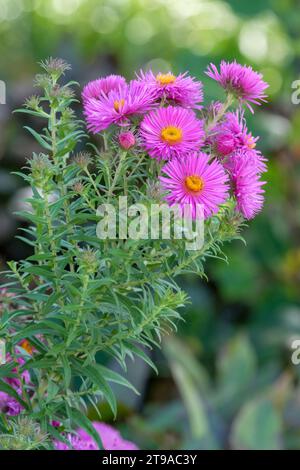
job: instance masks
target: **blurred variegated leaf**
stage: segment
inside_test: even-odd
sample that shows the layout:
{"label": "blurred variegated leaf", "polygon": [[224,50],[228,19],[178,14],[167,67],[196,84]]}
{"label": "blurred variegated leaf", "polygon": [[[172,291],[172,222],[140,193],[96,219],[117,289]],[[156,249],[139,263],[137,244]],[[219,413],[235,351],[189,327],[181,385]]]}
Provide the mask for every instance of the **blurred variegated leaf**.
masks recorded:
{"label": "blurred variegated leaf", "polygon": [[278,411],[275,408],[272,402],[264,398],[258,398],[249,402],[241,409],[234,422],[230,439],[232,447],[236,449],[263,450],[277,450],[282,448],[282,425]]}

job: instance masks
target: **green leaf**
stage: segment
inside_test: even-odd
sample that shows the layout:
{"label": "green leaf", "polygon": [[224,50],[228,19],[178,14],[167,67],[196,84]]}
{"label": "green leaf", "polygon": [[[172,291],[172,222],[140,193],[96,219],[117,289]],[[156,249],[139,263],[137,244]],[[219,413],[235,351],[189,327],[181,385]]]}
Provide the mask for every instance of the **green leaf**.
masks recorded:
{"label": "green leaf", "polygon": [[45,320],[38,323],[34,323],[24,328],[15,335],[14,338],[15,344],[22,339],[37,335],[38,334],[42,334],[49,333],[53,335],[57,334],[62,335],[66,333],[64,328],[54,321],[49,320]]}
{"label": "green leaf", "polygon": [[13,113],[20,113],[29,114],[33,116],[40,117],[49,118],[49,114],[45,113],[43,110],[37,111],[35,111],[28,109],[19,108],[14,110]]}
{"label": "green leaf", "polygon": [[158,374],[158,370],[156,366],[153,362],[142,349],[141,349],[136,346],[137,345],[131,344],[127,341],[123,343],[126,344],[126,348],[139,357],[143,360]]}
{"label": "green leaf", "polygon": [[110,382],[116,383],[130,389],[136,393],[137,395],[141,395],[140,394],[132,384],[126,379],[119,374],[99,364],[96,365],[96,366],[100,373],[103,375],[104,379]]}
{"label": "green leaf", "polygon": [[40,276],[46,279],[54,279],[55,277],[55,276],[54,272],[49,269],[51,268],[48,269],[37,266],[25,266],[27,267],[23,270],[25,271],[36,276]]}
{"label": "green leaf", "polygon": [[[174,379],[180,392],[188,414],[190,423],[191,431],[194,438],[201,439],[210,433],[210,429],[204,404],[199,388],[199,384],[195,379],[195,375],[193,371],[194,363],[191,359],[191,355],[181,348],[177,349],[177,344],[181,344],[176,339],[173,343],[173,338],[168,338],[164,343],[164,350],[168,359]],[[183,357],[177,357],[180,352]]]}
{"label": "green leaf", "polygon": [[62,362],[63,370],[64,381],[66,389],[68,389],[70,385],[72,377],[72,372],[68,359],[65,355],[62,355],[61,358]]}
{"label": "green leaf", "polygon": [[256,372],[256,357],[252,346],[247,337],[243,334],[239,334],[229,342],[226,345],[226,349],[224,348],[219,356],[217,365],[218,369],[218,391],[219,393],[217,399],[221,403],[223,408],[228,415],[239,407],[255,378]]}
{"label": "green leaf", "polygon": [[10,362],[9,362],[5,364],[1,364],[0,369],[0,377],[16,377],[16,374],[14,373],[12,373],[12,366]]}
{"label": "green leaf", "polygon": [[90,379],[92,383],[99,387],[100,392],[103,394],[111,408],[112,411],[115,417],[117,412],[117,405],[115,396],[111,388],[106,381],[99,370],[96,365],[89,365],[84,367],[76,361],[74,365],[75,370],[82,376]]}
{"label": "green leaf", "polygon": [[236,449],[259,450],[277,450],[281,448],[281,423],[279,415],[271,401],[264,398],[259,398],[247,403],[241,410],[234,423],[231,438],[232,447]]}
{"label": "green leaf", "polygon": [[52,148],[50,144],[39,134],[31,128],[27,126],[24,126],[25,129],[29,131],[41,146],[46,149],[52,151]]}
{"label": "green leaf", "polygon": [[69,408],[70,417],[77,426],[85,430],[95,441],[98,444],[99,450],[103,450],[103,445],[101,439],[101,438],[98,433],[93,426],[90,420],[81,412],[75,408],[70,408],[69,406],[68,410]]}
{"label": "green leaf", "polygon": [[53,437],[54,438],[53,440],[61,441],[62,442],[69,446],[70,450],[72,449],[71,446],[70,441],[63,436],[61,432],[58,431],[55,427],[50,424],[48,424],[47,427],[47,433]]}
{"label": "green leaf", "polygon": [[30,240],[24,237],[16,235],[18,236],[14,237],[25,243],[26,244],[28,244],[30,246],[35,247],[35,243],[34,241],[30,241]]}
{"label": "green leaf", "polygon": [[23,371],[29,369],[35,369],[33,368],[40,369],[53,369],[53,368],[56,364],[56,359],[54,358],[41,358],[41,359],[34,360],[36,359],[31,359],[24,364],[21,370]]}
{"label": "green leaf", "polygon": [[0,381],[0,390],[6,393],[11,397],[15,398],[25,409],[28,409],[28,405],[27,404],[18,394],[15,390],[14,388],[13,388],[5,382],[4,383],[1,379]]}

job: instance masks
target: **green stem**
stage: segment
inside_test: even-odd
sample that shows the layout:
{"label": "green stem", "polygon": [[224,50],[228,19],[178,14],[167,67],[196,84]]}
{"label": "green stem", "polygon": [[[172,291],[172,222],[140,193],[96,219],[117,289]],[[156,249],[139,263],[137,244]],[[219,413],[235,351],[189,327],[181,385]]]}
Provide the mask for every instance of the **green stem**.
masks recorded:
{"label": "green stem", "polygon": [[87,167],[84,170],[88,177],[98,197],[101,198],[101,195],[94,180],[93,180],[92,176]]}
{"label": "green stem", "polygon": [[146,154],[143,154],[139,159],[138,163],[136,165],[129,174],[127,178],[129,179],[134,173],[136,173],[137,170],[143,162],[145,158]]}
{"label": "green stem", "polygon": [[122,169],[123,163],[127,154],[127,152],[122,152],[120,157],[119,161],[113,180],[112,184],[109,191],[108,196],[111,197],[118,181],[118,179]]}
{"label": "green stem", "polygon": [[[55,284],[56,288],[59,293],[61,292],[61,287],[59,283],[60,276],[59,273],[59,267],[57,261],[57,249],[54,237],[54,233],[53,229],[51,216],[50,211],[48,198],[48,194],[45,194],[44,200],[44,204],[45,214],[47,225],[48,235],[50,247],[53,260],[52,259],[53,264],[53,268],[55,275]],[[59,299],[59,302],[62,303],[62,299]]]}
{"label": "green stem", "polygon": [[229,94],[228,93],[226,101],[223,104],[221,108],[212,121],[208,122],[206,128],[206,133],[207,133],[215,127],[216,125],[224,115],[228,109],[232,104],[234,100],[234,99],[233,95]]}
{"label": "green stem", "polygon": [[81,323],[84,311],[84,306],[86,298],[86,293],[88,288],[89,282],[89,275],[85,274],[83,275],[82,286],[81,299],[79,307],[78,316],[77,314],[76,320],[71,330],[67,340],[67,346],[68,348],[74,339],[75,339],[76,335],[76,331],[80,324]]}

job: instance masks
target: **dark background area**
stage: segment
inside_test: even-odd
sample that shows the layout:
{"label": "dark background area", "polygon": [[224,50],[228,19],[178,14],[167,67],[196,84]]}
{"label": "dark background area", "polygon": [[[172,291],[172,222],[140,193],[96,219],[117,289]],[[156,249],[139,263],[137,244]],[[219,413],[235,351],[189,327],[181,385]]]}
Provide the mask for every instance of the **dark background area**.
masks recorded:
{"label": "dark background area", "polygon": [[[207,64],[225,59],[249,64],[261,72],[270,84],[268,104],[247,115],[249,127],[254,135],[261,135],[258,146],[269,159],[265,208],[244,232],[247,246],[237,241],[224,248],[230,264],[217,260],[210,261],[207,266],[209,282],[187,277],[181,280],[191,297],[191,303],[183,313],[184,321],[178,327],[178,335],[164,339],[162,352],[152,353],[159,368],[159,377],[141,364],[129,368],[129,374],[143,392],[139,398],[119,392],[119,418],[117,426],[142,448],[181,448],[185,449],[238,448],[300,448],[300,400],[299,377],[300,366],[292,363],[292,341],[300,337],[300,297],[299,292],[300,270],[300,106],[291,103],[292,82],[300,78],[300,3],[296,0],[219,1],[213,0],[0,0],[0,79],[6,83],[7,105],[0,105],[0,264],[3,269],[6,259],[19,259],[29,255],[28,248],[14,237],[24,222],[12,215],[24,202],[29,190],[19,178],[10,173],[21,168],[32,152],[39,148],[21,126],[29,124],[37,126],[24,115],[12,114],[34,90],[32,77],[39,71],[37,63],[49,56],[62,57],[72,64],[71,76],[82,85],[88,81],[109,73],[120,73],[131,79],[135,70],[151,67],[155,70],[181,72],[188,70],[205,84],[205,101],[222,96],[220,89],[203,74]],[[101,407],[104,419],[110,421],[111,417],[105,407]]]}

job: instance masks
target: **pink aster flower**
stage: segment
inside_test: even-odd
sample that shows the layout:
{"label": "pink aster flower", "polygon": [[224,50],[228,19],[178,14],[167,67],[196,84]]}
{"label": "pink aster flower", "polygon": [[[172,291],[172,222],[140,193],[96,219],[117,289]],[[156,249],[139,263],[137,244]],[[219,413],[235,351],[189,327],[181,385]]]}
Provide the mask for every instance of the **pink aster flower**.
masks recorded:
{"label": "pink aster flower", "polygon": [[23,408],[21,404],[14,398],[10,396],[6,393],[0,391],[0,411],[6,415],[9,416],[16,416],[20,414]]}
{"label": "pink aster flower", "polygon": [[[9,416],[15,416],[21,413],[23,408],[21,404],[16,399],[5,392],[0,391],[0,411],[5,414]],[[15,377],[5,377],[3,380],[15,390],[20,397],[22,394],[22,384],[26,385],[30,384],[30,377],[29,372],[25,370],[21,374],[21,378]],[[21,357],[16,357],[17,365],[11,369],[11,372],[15,374],[18,372],[18,366],[24,366],[25,360]],[[14,362],[12,356],[7,352],[6,359],[6,363]],[[16,353],[19,353],[18,349]]]}
{"label": "pink aster flower", "polygon": [[130,123],[129,118],[134,115],[144,113],[150,110],[154,103],[154,96],[150,93],[148,88],[143,84],[135,80],[130,82],[129,86],[119,86],[119,88],[111,91],[106,96],[103,92],[101,97],[97,99],[91,98],[84,103],[84,113],[86,118],[88,130],[96,134],[114,124],[119,125],[126,125]]}
{"label": "pink aster flower", "polygon": [[169,106],[165,108],[159,108],[150,112],[149,114],[145,116],[141,124],[141,136],[144,147],[151,157],[159,160],[163,159],[167,160],[173,157],[181,157],[189,152],[197,150],[203,145],[204,137],[203,122],[197,118],[193,111],[184,108]]}
{"label": "pink aster flower", "polygon": [[235,164],[236,157],[242,159],[248,162],[250,166],[252,166],[254,173],[260,174],[267,171],[266,160],[259,151],[248,149],[243,149],[241,148],[234,152],[222,162],[225,168],[231,171],[231,169]]}
{"label": "pink aster flower", "polygon": [[250,160],[256,167],[257,172],[262,172],[266,171],[266,165],[265,163],[266,159],[262,156],[261,152],[256,149],[256,143],[259,137],[253,137],[247,128],[243,113],[237,112],[229,112],[225,114],[223,121],[216,126],[212,131],[208,139],[209,143],[212,145],[213,151],[221,157],[227,157],[224,163],[227,161],[230,165],[230,160],[229,156],[238,151],[243,150],[244,157]]}
{"label": "pink aster flower", "polygon": [[177,76],[170,72],[166,73],[159,73],[154,75],[152,71],[145,72],[141,71],[137,78],[142,82],[148,85],[149,88],[155,92],[157,99],[170,100],[183,107],[200,109],[202,107],[198,104],[203,101],[203,93],[202,89],[203,87],[202,83],[198,81],[194,78],[189,76],[187,72],[177,75]]}
{"label": "pink aster flower", "polygon": [[232,160],[230,172],[233,185],[233,190],[237,203],[237,210],[247,219],[252,219],[262,208],[264,200],[262,186],[266,183],[260,180],[260,176],[253,165],[239,153],[234,156]]}
{"label": "pink aster flower", "polygon": [[119,75],[109,75],[109,76],[102,78],[97,79],[88,83],[83,89],[82,94],[82,98],[84,102],[92,98],[99,99],[103,94],[107,96],[111,90],[117,90],[121,87],[126,86],[125,78]]}
{"label": "pink aster flower", "polygon": [[[104,450],[138,450],[137,446],[133,443],[129,441],[123,439],[119,432],[112,427],[104,423],[94,422],[93,425],[96,430],[101,438]],[[91,436],[88,435],[83,429],[79,429],[76,434],[67,434],[66,438],[70,441],[71,448],[66,444],[59,441],[55,441],[54,443],[56,450],[99,450],[97,445]]]}
{"label": "pink aster flower", "polygon": [[252,106],[248,103],[261,104],[266,98],[265,90],[268,86],[268,84],[262,80],[262,74],[256,72],[249,66],[243,66],[235,61],[231,63],[229,63],[222,61],[220,65],[220,73],[215,65],[212,62],[205,73],[211,78],[219,82],[222,87],[228,92],[231,93],[242,102],[246,103],[250,110],[253,112]]}
{"label": "pink aster flower", "polygon": [[215,160],[209,163],[210,156],[202,152],[196,153],[196,152],[187,156],[183,159],[174,159],[169,162],[162,168],[162,172],[167,176],[160,176],[163,191],[167,191],[165,198],[170,206],[177,204],[183,211],[186,204],[190,205],[192,210],[192,217],[195,218],[197,212],[196,205],[199,204],[203,206],[203,211],[205,219],[218,211],[218,206],[226,201],[228,197],[228,177],[221,163]]}

